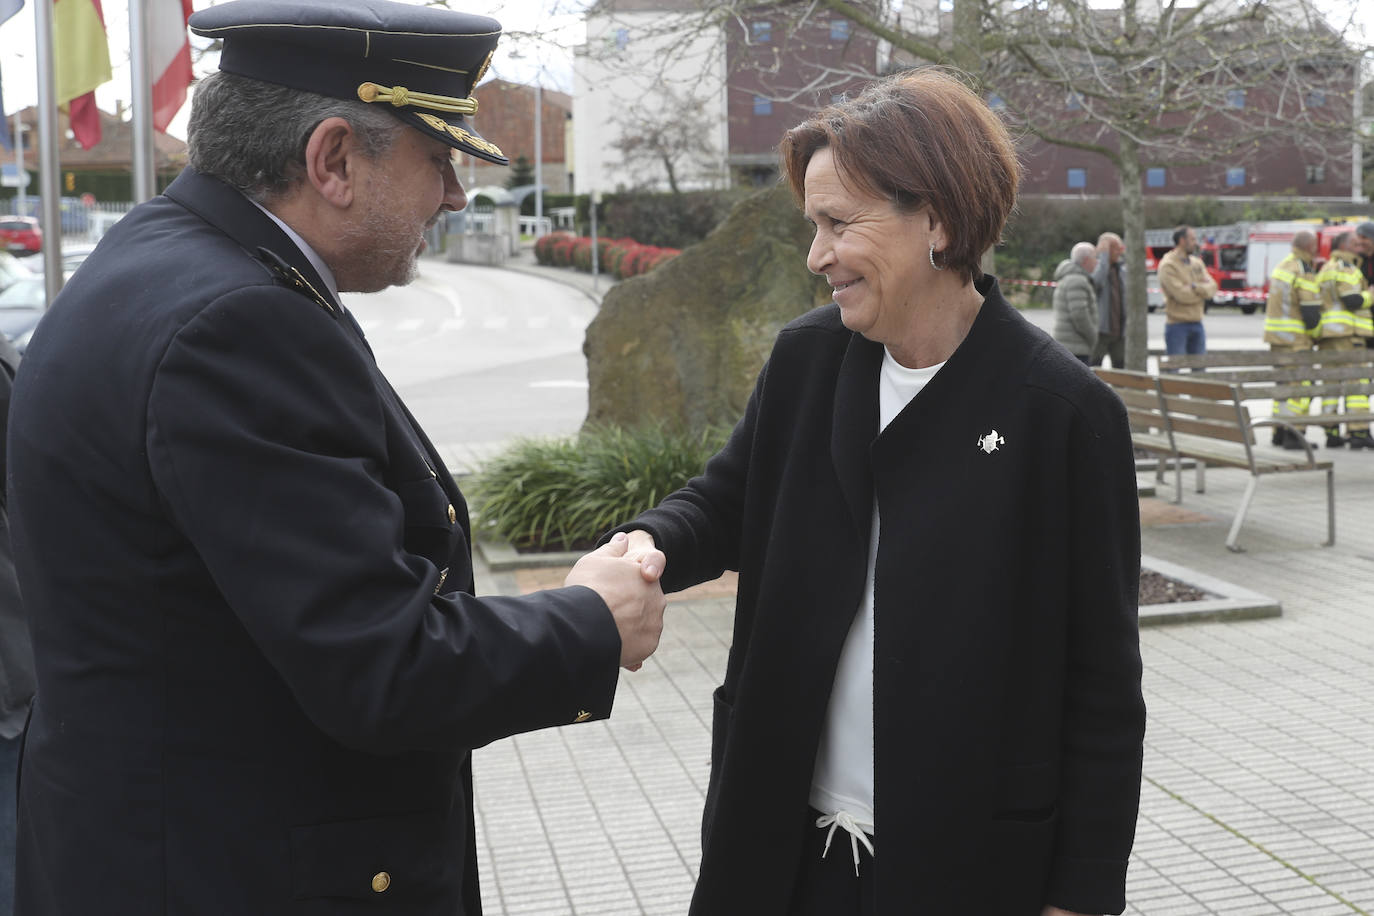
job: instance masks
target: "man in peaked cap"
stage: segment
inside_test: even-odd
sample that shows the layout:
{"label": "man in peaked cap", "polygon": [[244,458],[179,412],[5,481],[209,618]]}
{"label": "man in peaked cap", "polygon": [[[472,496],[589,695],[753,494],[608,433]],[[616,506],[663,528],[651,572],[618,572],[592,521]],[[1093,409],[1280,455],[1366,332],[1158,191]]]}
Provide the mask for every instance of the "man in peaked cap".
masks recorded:
{"label": "man in peaked cap", "polygon": [[433,447],[381,373],[338,292],[377,289],[410,279],[426,224],[466,203],[450,159],[452,149],[505,162],[465,119],[477,109],[470,95],[493,51],[500,25],[491,19],[374,0],[237,0],[194,14],[192,29],[223,40],[222,68],[198,86],[189,128],[190,166],[159,198],[135,208],[111,230],[51,307],[18,375],[10,417],[10,497],[17,571],[31,619],[38,690],[21,762],[16,902],[18,914],[435,914],[479,914],[469,750],[513,733],[607,717],[621,666],[636,667],[656,646],[662,623],[661,553],[631,561],[619,540],[580,560],[564,587],[520,598],[474,598],[466,504]]}

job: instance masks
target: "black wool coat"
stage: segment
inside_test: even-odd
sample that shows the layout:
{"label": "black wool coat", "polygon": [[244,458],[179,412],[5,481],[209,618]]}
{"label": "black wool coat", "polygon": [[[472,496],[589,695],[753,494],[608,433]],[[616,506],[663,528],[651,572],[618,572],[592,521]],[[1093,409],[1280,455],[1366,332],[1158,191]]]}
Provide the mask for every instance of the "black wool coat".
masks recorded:
{"label": "black wool coat", "polygon": [[18,916],[97,913],[292,916],[376,913],[440,916],[479,914],[469,750],[512,733],[609,715],[617,681],[620,640],[605,603],[587,588],[560,589],[524,598],[474,598],[466,504],[434,449],[377,368],[359,331],[291,240],[255,206],[221,182],[188,170],[162,196],[135,209],[115,226],[69,282],[36,333],[17,378],[10,417],[11,506],[16,564],[31,620],[39,684],[19,780]]}
{"label": "black wool coat", "polygon": [[923,391],[878,435],[879,346],[844,328],[834,305],[808,313],[783,329],[731,440],[698,478],[623,529],[647,528],[666,553],[665,589],[679,589],[735,568],[740,573],[733,641],[723,685],[715,693],[711,778],[703,818],[703,859],[691,913],[701,916],[784,914],[799,861],[811,777],[837,661],[864,589],[874,499],[881,508],[875,587],[874,701],[877,913],[1037,916],[1046,902],[1084,913],[1121,912],[1139,797],[1144,719],[1136,612],[1139,559],[1138,501],[1128,428],[1122,404],[1077,361],[1007,305],[991,277],[978,284],[986,299],[967,338]]}

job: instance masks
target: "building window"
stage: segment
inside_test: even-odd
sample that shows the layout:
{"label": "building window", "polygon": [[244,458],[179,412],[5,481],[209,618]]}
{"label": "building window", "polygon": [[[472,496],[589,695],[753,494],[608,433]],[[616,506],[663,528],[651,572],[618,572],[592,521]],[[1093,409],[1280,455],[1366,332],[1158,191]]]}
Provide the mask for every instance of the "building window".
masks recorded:
{"label": "building window", "polygon": [[1307,103],[1308,107],[1324,107],[1326,104],[1326,95],[1324,91],[1318,90],[1312,90],[1307,97]]}
{"label": "building window", "polygon": [[1066,95],[1065,106],[1066,110],[1081,110],[1083,106],[1082,98],[1077,93],[1071,92]]}
{"label": "building window", "polygon": [[1308,165],[1306,168],[1306,177],[1308,183],[1321,183],[1325,181],[1325,165]]}
{"label": "building window", "polygon": [[1159,167],[1148,168],[1146,172],[1146,186],[1152,188],[1161,188],[1166,186],[1166,172],[1165,168]]}
{"label": "building window", "polygon": [[763,96],[755,95],[753,101],[753,111],[754,115],[772,115],[772,100]]}
{"label": "building window", "polygon": [[848,20],[844,19],[835,19],[830,21],[830,39],[833,41],[846,41],[850,36],[850,24]]}
{"label": "building window", "polygon": [[1069,189],[1084,189],[1086,186],[1086,168],[1069,168],[1067,171],[1067,185]]}
{"label": "building window", "polygon": [[1002,110],[1006,108],[1006,104],[1003,98],[999,95],[995,93],[990,93],[987,97],[986,102],[989,108],[996,111]]}
{"label": "building window", "polygon": [[1244,187],[1246,180],[1246,170],[1242,167],[1233,167],[1226,170],[1226,185],[1229,187]]}
{"label": "building window", "polygon": [[1246,90],[1242,89],[1233,89],[1226,92],[1226,106],[1235,109],[1244,109],[1246,104]]}
{"label": "building window", "polygon": [[751,24],[751,38],[754,43],[767,43],[771,42],[771,22],[765,21],[756,21]]}
{"label": "building window", "polygon": [[614,39],[617,50],[625,50],[629,42],[629,30],[626,28],[617,28]]}

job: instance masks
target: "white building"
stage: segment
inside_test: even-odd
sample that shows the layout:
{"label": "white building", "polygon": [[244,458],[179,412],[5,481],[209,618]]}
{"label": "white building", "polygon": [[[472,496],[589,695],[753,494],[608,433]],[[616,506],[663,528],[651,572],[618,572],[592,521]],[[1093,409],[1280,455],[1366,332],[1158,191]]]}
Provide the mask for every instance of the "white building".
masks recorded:
{"label": "white building", "polygon": [[[725,44],[719,27],[705,23],[697,5],[683,0],[602,0],[587,11],[587,44],[577,49],[574,62],[573,122],[576,126],[573,144],[575,189],[579,193],[607,192],[636,188],[669,189],[669,165],[680,190],[714,188],[728,185]],[[628,157],[619,144],[638,138],[665,148],[671,163],[644,152]],[[650,135],[666,126],[690,138],[692,148],[684,152],[682,142],[657,143]]]}

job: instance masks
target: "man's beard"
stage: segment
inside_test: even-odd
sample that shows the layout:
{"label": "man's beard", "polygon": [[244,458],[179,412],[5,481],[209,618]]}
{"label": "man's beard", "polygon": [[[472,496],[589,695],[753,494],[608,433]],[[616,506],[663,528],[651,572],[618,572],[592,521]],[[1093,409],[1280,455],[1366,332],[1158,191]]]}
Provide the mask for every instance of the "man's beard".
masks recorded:
{"label": "man's beard", "polygon": [[386,202],[377,194],[369,203],[362,221],[346,233],[343,246],[351,255],[352,263],[346,267],[346,281],[340,277],[341,290],[356,292],[375,292],[391,286],[404,286],[414,281],[418,274],[419,239],[415,236],[415,225],[387,206]]}

